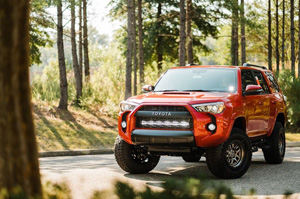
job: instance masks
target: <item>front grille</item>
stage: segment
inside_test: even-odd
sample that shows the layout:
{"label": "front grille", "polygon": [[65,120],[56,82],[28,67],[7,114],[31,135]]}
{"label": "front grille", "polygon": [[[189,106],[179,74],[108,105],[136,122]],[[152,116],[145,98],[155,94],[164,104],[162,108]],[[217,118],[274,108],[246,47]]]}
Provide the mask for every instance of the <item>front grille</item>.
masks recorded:
{"label": "front grille", "polygon": [[139,128],[162,129],[193,129],[193,119],[191,115],[187,109],[185,107],[181,106],[144,106],[139,109],[135,115],[136,117],[136,127]]}
{"label": "front grille", "polygon": [[188,111],[185,107],[181,106],[144,106],[140,108],[139,111],[179,111],[188,112]]}

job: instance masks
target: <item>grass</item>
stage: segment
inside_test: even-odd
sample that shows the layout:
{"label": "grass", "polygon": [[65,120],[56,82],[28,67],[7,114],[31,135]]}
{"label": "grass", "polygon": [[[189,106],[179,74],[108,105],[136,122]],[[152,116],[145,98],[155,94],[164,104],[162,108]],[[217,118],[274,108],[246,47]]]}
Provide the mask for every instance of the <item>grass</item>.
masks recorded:
{"label": "grass", "polygon": [[111,148],[117,135],[117,120],[100,113],[98,110],[84,110],[77,108],[69,107],[69,111],[63,111],[45,104],[40,103],[34,105],[34,116],[36,128],[37,141],[39,146],[39,151],[71,150],[78,149],[88,149],[107,148]]}
{"label": "grass", "polygon": [[286,133],[286,141],[293,142],[299,142],[300,140],[300,133]]}
{"label": "grass", "polygon": [[[36,102],[34,105],[34,115],[37,139],[39,147],[39,151],[71,150],[80,149],[86,149],[109,148],[113,147],[114,141],[117,135],[117,120],[102,113],[96,108],[92,110],[90,109],[85,110],[70,106],[68,111],[62,111],[49,104],[41,102]],[[286,140],[290,142],[300,141],[300,133],[294,133],[286,132]]]}

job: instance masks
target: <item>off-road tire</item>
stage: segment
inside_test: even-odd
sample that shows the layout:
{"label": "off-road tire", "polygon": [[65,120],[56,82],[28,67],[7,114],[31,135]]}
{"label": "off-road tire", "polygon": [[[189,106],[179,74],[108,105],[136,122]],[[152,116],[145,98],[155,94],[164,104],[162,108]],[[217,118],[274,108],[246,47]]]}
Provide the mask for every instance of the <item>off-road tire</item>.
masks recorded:
{"label": "off-road tire", "polygon": [[[220,178],[231,179],[238,178],[244,175],[249,168],[252,157],[252,151],[251,144],[248,137],[245,132],[240,129],[233,128],[230,136],[227,141],[222,144],[215,147],[211,147],[206,149],[206,159],[207,165],[212,174]],[[240,160],[236,162],[236,165],[234,165],[234,161],[231,160],[238,159]],[[240,153],[238,153],[238,149],[240,149]],[[240,154],[241,158],[237,158]]]}
{"label": "off-road tire", "polygon": [[270,147],[266,148],[263,148],[263,151],[264,157],[267,163],[272,164],[278,164],[282,163],[283,159],[284,159],[286,143],[285,140],[285,130],[281,122],[276,122],[272,133],[268,140],[270,143]]}
{"label": "off-road tire", "polygon": [[147,173],[155,168],[159,161],[160,157],[161,156],[156,156],[152,155],[149,153],[142,154],[143,156],[147,158],[146,161],[142,161],[135,156],[140,154],[136,154],[135,151],[137,148],[137,146],[131,145],[127,143],[119,136],[115,139],[114,152],[115,158],[119,166],[125,171],[134,174],[138,174]]}

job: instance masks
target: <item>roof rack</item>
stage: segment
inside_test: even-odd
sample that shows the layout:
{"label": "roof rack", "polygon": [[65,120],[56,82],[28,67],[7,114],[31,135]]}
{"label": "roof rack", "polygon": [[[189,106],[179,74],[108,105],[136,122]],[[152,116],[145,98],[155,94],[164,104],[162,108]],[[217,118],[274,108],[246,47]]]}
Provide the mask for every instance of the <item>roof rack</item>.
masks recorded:
{"label": "roof rack", "polygon": [[196,63],[190,63],[185,66],[195,66],[199,64]]}
{"label": "roof rack", "polygon": [[264,66],[256,65],[248,63],[244,63],[243,66],[244,67],[251,67],[251,66],[260,68],[264,69],[268,69]]}

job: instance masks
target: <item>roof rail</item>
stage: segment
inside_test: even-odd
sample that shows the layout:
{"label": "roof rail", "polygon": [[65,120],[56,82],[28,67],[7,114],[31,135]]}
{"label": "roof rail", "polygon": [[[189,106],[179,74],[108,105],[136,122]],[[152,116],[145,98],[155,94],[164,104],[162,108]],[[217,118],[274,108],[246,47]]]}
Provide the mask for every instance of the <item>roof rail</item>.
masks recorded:
{"label": "roof rail", "polygon": [[268,69],[264,66],[256,65],[248,63],[244,63],[243,66],[244,67],[251,67],[251,66],[260,68],[264,69]]}
{"label": "roof rail", "polygon": [[195,66],[199,64],[196,63],[190,63],[185,66]]}

